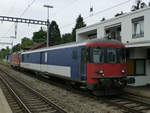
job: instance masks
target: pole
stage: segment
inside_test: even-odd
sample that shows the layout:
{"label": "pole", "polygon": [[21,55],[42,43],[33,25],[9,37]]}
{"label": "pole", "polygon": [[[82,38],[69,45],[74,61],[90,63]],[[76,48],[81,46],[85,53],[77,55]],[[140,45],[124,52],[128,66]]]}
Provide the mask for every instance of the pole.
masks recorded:
{"label": "pole", "polygon": [[49,47],[49,18],[47,21],[47,47]]}
{"label": "pole", "polygon": [[47,47],[49,47],[49,8],[47,8],[47,14],[48,12],[47,17]]}
{"label": "pole", "polygon": [[50,33],[49,29],[50,25],[49,18],[49,8],[53,8],[53,6],[45,5],[43,6],[47,8],[47,14],[48,12],[47,17],[47,47],[49,47],[49,31]]}

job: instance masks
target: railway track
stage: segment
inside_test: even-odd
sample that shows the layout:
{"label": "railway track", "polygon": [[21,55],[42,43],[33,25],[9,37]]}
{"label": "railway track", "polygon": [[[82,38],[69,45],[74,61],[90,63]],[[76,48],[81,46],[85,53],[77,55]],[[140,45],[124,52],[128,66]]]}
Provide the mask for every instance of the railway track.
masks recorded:
{"label": "railway track", "polygon": [[138,99],[138,97],[134,96],[134,97],[130,95],[131,96],[127,95],[125,96],[120,96],[113,98],[115,97],[112,97],[108,99],[109,98],[105,99],[104,98],[104,102],[108,103],[110,105],[115,106],[121,109],[123,109],[123,112],[126,113],[150,113],[150,103],[144,102],[143,103],[143,99]]}
{"label": "railway track", "polygon": [[[144,101],[143,97],[136,96],[134,95],[135,96],[131,95],[126,95],[126,94],[116,97],[118,96],[112,97],[108,97],[104,98],[104,97],[101,98],[93,96],[90,94],[84,93],[79,90],[78,92],[76,88],[75,90],[71,90],[72,92],[76,91],[74,92],[78,93],[82,95],[85,95],[87,97],[94,98],[95,100],[99,100],[103,103],[108,104],[110,106],[114,107],[118,109],[121,109],[123,113],[149,113],[150,111],[150,102],[149,100],[145,99]],[[48,97],[48,94],[43,94],[47,96],[45,97]],[[59,85],[62,87],[63,85],[64,84]],[[46,80],[46,81],[44,80],[45,82],[49,82]],[[64,85],[63,89],[65,87]],[[145,101],[147,100],[147,102]]]}
{"label": "railway track", "polygon": [[63,109],[52,102],[38,92],[33,89],[25,84],[19,81],[8,74],[7,72],[0,70],[0,75],[1,85],[3,82],[3,89],[5,89],[4,93],[8,96],[6,97],[11,108],[14,113],[33,113],[67,113],[67,112],[63,110]]}

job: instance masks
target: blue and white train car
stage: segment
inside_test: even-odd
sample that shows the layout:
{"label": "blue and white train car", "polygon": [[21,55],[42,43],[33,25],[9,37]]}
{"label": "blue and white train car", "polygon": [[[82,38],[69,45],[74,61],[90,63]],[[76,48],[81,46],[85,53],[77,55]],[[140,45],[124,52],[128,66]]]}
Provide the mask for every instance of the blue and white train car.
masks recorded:
{"label": "blue and white train car", "polygon": [[[24,52],[21,53],[21,65],[20,63],[21,68],[29,69],[35,71],[44,73],[49,76],[62,77],[60,78],[68,79],[74,82],[75,83],[85,83],[86,87],[91,90],[100,89],[115,89],[117,88],[122,89],[128,82],[129,84],[129,80],[127,77],[128,75],[125,60],[125,56],[124,52],[125,50],[125,46],[121,43],[117,41],[111,40],[91,40],[93,41],[89,41],[81,43],[73,43],[56,46],[51,47],[42,49]],[[131,82],[134,83],[133,79]]]}
{"label": "blue and white train car", "polygon": [[65,45],[56,46],[42,49],[30,51],[24,52],[21,53],[21,68],[30,69],[30,70],[39,71],[48,74],[52,74],[61,77],[70,79],[75,80],[80,82],[85,80],[86,79],[85,72],[85,66],[83,62],[82,64],[81,58],[81,54],[83,50],[84,47],[85,49],[85,43],[78,43],[80,44],[74,43],[70,43],[69,45],[63,44]]}

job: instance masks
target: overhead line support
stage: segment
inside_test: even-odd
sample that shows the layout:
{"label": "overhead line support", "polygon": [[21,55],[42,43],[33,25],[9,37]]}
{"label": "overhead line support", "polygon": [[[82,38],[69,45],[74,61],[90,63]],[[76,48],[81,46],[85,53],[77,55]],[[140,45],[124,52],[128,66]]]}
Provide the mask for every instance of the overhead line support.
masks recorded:
{"label": "overhead line support", "polygon": [[0,17],[0,21],[7,21],[12,22],[25,23],[32,24],[45,25],[47,26],[48,24],[48,22],[46,21],[37,20],[31,19],[19,18],[15,17],[1,16]]}

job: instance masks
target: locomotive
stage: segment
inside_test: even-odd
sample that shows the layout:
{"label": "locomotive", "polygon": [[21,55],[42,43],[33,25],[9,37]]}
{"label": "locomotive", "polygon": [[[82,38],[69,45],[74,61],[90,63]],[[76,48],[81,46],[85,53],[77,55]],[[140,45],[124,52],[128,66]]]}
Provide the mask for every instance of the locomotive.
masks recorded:
{"label": "locomotive", "polygon": [[20,53],[16,53],[18,57],[14,57],[18,59],[18,64],[12,63],[12,65],[15,64],[14,67],[16,66],[20,68],[26,69],[41,73],[48,76],[49,77],[53,77],[60,78],[64,80],[66,80],[75,85],[82,86],[92,91],[97,94],[97,92],[105,95],[108,94],[115,94],[119,92],[128,84],[134,83],[134,78],[129,78],[128,75],[126,65],[125,50],[125,46],[121,43],[117,41],[113,40],[101,40],[98,39],[94,40],[90,40],[85,42],[75,43],[64,44],[56,46],[52,46],[48,48],[39,49]]}

